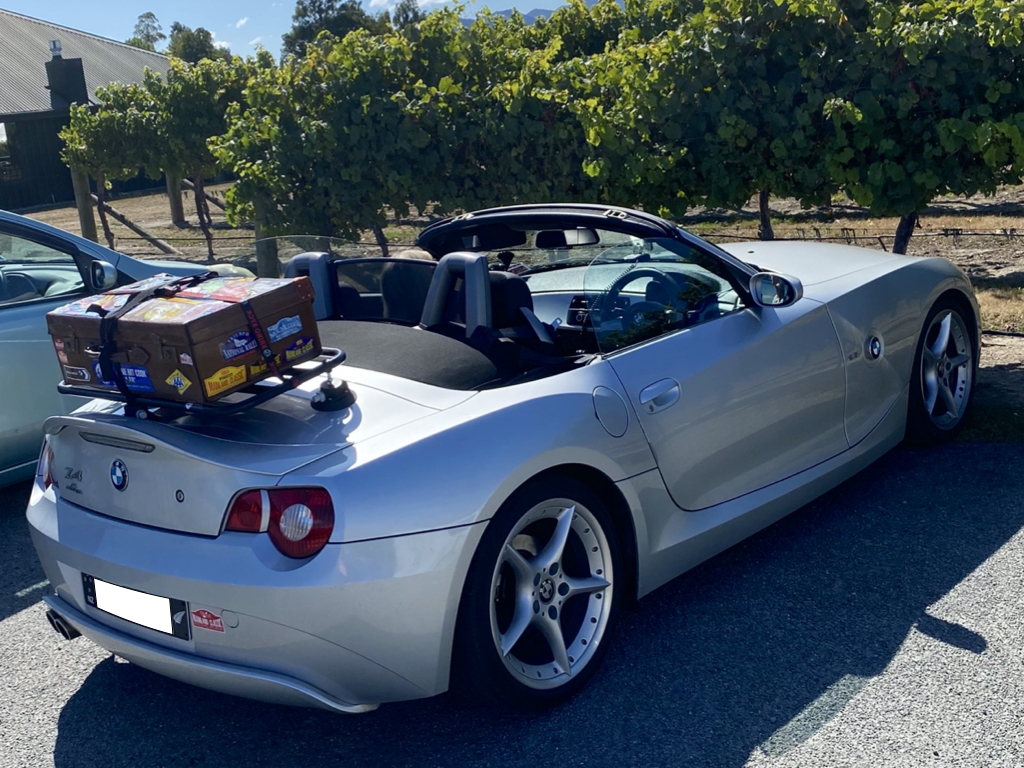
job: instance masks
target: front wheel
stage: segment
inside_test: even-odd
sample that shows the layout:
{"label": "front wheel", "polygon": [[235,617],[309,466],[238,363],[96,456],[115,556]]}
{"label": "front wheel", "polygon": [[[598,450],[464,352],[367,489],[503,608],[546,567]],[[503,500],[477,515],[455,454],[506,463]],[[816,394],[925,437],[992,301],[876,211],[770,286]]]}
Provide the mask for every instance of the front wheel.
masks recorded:
{"label": "front wheel", "polygon": [[532,482],[514,493],[488,525],[472,562],[460,606],[453,663],[453,691],[464,698],[520,708],[546,706],[569,698],[587,682],[605,653],[607,637],[618,609],[620,556],[608,510],[598,496],[574,478],[558,478]]}
{"label": "front wheel", "polygon": [[955,303],[940,301],[929,312],[918,344],[911,387],[907,431],[908,440],[918,445],[949,440],[961,429],[970,403],[977,367],[976,348],[977,332],[972,321],[965,320]]}

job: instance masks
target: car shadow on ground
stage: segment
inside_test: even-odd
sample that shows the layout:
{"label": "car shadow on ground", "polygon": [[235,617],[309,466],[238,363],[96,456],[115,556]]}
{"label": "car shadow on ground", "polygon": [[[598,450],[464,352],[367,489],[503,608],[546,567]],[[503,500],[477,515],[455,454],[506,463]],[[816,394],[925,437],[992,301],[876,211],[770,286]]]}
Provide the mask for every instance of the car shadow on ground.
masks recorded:
{"label": "car shadow on ground", "polygon": [[23,482],[15,485],[0,489],[0,621],[36,603],[46,591],[47,586],[46,577],[32,547],[25,514],[32,482]]}
{"label": "car shadow on ground", "polygon": [[928,614],[930,608],[1023,527],[1024,446],[974,443],[920,451],[899,449],[827,496],[643,599],[638,610],[625,613],[603,668],[578,698],[547,713],[514,714],[455,708],[443,699],[388,705],[369,715],[347,716],[255,703],[188,687],[111,658],[99,664],[61,712],[55,755],[56,766],[147,764],[174,765],[419,765],[565,765],[740,766],[756,751],[779,756],[808,738],[887,666],[913,628],[966,653],[986,653],[987,641],[975,631]]}

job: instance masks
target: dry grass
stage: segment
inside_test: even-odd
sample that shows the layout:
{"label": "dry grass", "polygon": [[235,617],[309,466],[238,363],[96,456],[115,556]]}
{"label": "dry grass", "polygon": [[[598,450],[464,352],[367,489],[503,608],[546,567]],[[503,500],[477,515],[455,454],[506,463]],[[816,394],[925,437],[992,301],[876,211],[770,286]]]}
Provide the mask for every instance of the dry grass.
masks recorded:
{"label": "dry grass", "polygon": [[976,287],[976,293],[981,308],[983,329],[994,330],[1024,333],[1024,288],[1009,286],[1002,287]]}

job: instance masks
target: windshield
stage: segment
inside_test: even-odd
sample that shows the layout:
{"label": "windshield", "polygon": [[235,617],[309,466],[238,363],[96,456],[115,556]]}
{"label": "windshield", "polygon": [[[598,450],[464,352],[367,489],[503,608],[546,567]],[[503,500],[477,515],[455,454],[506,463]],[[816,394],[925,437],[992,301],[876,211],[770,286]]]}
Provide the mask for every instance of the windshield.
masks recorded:
{"label": "windshield", "polygon": [[585,321],[594,331],[601,353],[609,353],[713,319],[744,307],[726,268],[705,253],[682,242],[666,238],[640,240],[631,254],[619,248],[620,258],[610,258],[611,248],[585,266],[561,273],[563,290],[574,290],[577,284],[585,298],[588,315]]}

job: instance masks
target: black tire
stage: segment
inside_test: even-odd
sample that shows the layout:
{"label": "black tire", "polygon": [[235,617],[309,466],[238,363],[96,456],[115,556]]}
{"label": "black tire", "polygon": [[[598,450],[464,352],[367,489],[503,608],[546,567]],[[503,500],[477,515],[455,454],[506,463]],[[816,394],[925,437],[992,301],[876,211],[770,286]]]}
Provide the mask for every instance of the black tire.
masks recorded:
{"label": "black tire", "polygon": [[[613,521],[605,503],[589,488],[574,477],[549,476],[527,483],[511,496],[487,525],[468,572],[460,604],[453,649],[451,691],[462,702],[518,709],[538,709],[565,701],[585,686],[602,661],[623,598],[622,589],[625,583],[620,546],[615,539]],[[549,543],[556,540],[559,525],[556,516],[571,505],[575,508],[562,557],[551,572],[520,580],[507,558],[505,545],[515,531],[514,548],[536,570],[548,550],[544,544],[547,529],[551,528]],[[505,656],[499,647],[504,638],[513,637],[520,598],[533,601],[531,623]],[[544,634],[557,622],[572,675],[565,675],[555,660],[554,647]],[[607,576],[608,588],[585,593],[569,594],[568,584],[582,584],[585,578],[599,579]],[[518,591],[520,584],[536,587],[529,598]],[[547,622],[551,611],[563,611],[557,621]],[[608,563],[604,568],[594,568],[595,563]],[[579,658],[570,655],[575,648]],[[561,600],[562,589],[568,596]]]}
{"label": "black tire", "polygon": [[[966,313],[960,302],[944,297],[935,303],[927,315],[919,337],[913,364],[907,419],[906,440],[910,445],[921,446],[939,444],[953,439],[962,429],[968,414],[977,378],[979,338],[973,312]],[[926,367],[923,363],[927,348],[935,337],[936,319],[950,313],[961,326],[959,330],[965,332],[966,338],[957,340],[957,331],[951,332],[948,347],[955,351],[961,347],[970,354],[970,361],[951,371],[949,362],[944,359],[938,367],[946,378],[947,389],[960,399],[955,420],[951,419],[951,412],[937,399],[931,412],[927,406]],[[938,416],[934,415],[936,410],[945,412]],[[960,388],[965,388],[961,396]]]}

